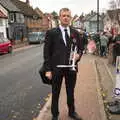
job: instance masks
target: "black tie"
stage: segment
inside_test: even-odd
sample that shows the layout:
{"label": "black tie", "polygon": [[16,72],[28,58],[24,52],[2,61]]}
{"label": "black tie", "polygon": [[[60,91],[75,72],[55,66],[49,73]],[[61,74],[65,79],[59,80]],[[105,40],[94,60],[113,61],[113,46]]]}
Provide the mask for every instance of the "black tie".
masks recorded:
{"label": "black tie", "polygon": [[64,29],[65,33],[65,37],[67,46],[69,45],[69,36],[67,30],[68,29]]}

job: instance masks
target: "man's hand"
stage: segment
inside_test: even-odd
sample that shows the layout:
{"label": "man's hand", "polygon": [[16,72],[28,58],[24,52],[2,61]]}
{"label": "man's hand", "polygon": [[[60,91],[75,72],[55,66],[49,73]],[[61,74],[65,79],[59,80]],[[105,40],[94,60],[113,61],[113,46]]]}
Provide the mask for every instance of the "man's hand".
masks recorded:
{"label": "man's hand", "polygon": [[52,73],[53,72],[49,71],[45,73],[45,75],[50,81],[52,78]]}
{"label": "man's hand", "polygon": [[77,61],[80,57],[80,55],[76,53],[75,56],[75,61]]}

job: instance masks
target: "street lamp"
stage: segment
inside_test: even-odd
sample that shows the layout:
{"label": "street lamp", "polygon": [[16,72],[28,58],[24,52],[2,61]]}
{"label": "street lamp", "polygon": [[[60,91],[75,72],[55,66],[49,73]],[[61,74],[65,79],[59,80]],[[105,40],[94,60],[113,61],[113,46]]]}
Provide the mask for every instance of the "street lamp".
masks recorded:
{"label": "street lamp", "polygon": [[99,0],[97,0],[97,32],[99,32]]}

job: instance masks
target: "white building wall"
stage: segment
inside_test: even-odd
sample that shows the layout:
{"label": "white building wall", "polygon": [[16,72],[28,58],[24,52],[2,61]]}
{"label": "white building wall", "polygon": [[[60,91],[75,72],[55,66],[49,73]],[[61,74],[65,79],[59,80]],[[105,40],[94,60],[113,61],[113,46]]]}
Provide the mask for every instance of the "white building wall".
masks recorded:
{"label": "white building wall", "polygon": [[86,32],[90,32],[89,23],[87,20],[85,23],[84,21],[84,26],[86,30]]}
{"label": "white building wall", "polygon": [[1,20],[3,24],[1,25],[0,26],[0,34],[3,34],[3,37],[7,38],[6,27],[7,27],[6,22],[7,24],[7,19],[0,19]]}
{"label": "white building wall", "polygon": [[[3,35],[3,37],[7,38],[6,29],[8,26],[8,19],[0,18],[0,35]],[[0,9],[3,13],[4,14],[7,16],[8,16],[8,11],[0,5]]]}

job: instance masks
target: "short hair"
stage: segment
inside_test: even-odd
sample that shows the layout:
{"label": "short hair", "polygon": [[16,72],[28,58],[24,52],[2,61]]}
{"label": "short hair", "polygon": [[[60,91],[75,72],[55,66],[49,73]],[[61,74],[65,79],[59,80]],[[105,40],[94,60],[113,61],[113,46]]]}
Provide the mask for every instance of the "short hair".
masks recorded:
{"label": "short hair", "polygon": [[68,8],[62,8],[61,10],[60,8],[59,15],[60,16],[62,11],[70,11],[70,9]]}

